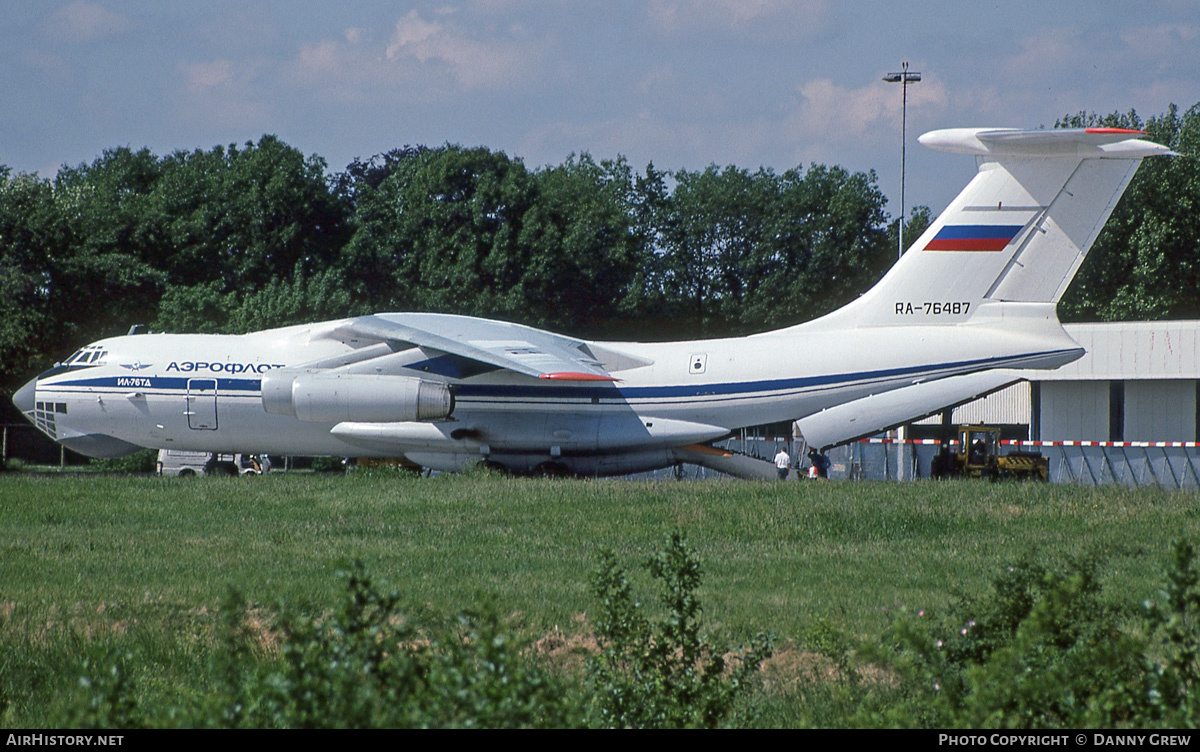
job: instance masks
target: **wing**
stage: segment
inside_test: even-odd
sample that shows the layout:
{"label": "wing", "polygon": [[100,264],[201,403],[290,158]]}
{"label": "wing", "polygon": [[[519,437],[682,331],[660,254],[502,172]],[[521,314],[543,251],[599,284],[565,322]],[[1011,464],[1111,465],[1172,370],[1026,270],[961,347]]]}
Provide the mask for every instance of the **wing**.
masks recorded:
{"label": "wing", "polygon": [[448,354],[491,366],[542,379],[566,381],[617,381],[596,358],[584,341],[512,323],[444,314],[378,314],[349,320],[337,326],[337,335],[386,343],[396,350],[416,347],[431,354]]}

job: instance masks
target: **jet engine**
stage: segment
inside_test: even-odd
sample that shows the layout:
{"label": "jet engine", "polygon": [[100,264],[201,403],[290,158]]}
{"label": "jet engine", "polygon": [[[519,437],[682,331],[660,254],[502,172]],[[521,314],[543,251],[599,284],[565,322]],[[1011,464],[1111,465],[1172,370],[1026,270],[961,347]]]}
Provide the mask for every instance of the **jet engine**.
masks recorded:
{"label": "jet engine", "polygon": [[295,416],[300,420],[318,422],[394,422],[439,420],[449,417],[454,408],[454,397],[446,384],[410,377],[388,375],[309,373],[297,375],[279,371],[263,375],[261,386],[263,407],[269,413]]}

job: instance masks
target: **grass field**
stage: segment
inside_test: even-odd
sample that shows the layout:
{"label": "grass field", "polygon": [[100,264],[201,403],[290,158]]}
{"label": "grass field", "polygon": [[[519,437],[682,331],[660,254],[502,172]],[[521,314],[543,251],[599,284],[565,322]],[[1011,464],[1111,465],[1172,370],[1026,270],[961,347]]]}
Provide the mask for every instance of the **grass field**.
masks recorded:
{"label": "grass field", "polygon": [[[95,640],[136,640],[159,647],[166,675],[182,673],[205,652],[215,610],[228,588],[238,588],[252,604],[321,612],[334,598],[337,563],[353,558],[399,589],[411,608],[445,615],[490,598],[515,627],[533,638],[553,630],[583,634],[597,605],[588,583],[601,549],[611,548],[633,573],[675,527],[684,531],[704,566],[703,602],[709,632],[723,642],[742,643],[761,630],[801,642],[819,620],[855,640],[877,638],[902,611],[945,607],[956,592],[982,592],[1003,566],[1030,554],[1049,566],[1086,554],[1100,557],[1105,598],[1120,608],[1141,602],[1160,586],[1171,540],[1200,538],[1200,497],[1181,492],[959,482],[902,484],[699,482],[636,483],[613,481],[507,479],[481,475],[425,479],[383,475],[351,477],[279,474],[264,478],[163,479],[146,477],[0,475],[0,698],[6,723],[37,723],[38,708],[70,682],[71,663]],[[646,578],[633,577],[645,601],[654,601]]]}

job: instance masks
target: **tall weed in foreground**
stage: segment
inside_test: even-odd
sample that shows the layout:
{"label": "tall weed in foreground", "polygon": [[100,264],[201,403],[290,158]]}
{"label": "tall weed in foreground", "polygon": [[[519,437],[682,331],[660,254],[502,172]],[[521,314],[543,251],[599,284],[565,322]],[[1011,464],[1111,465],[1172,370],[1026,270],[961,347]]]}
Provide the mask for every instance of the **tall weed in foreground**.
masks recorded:
{"label": "tall weed in foreground", "polygon": [[452,626],[419,631],[401,614],[399,594],[375,582],[359,561],[338,573],[346,582],[344,595],[335,610],[319,618],[282,616],[278,629],[284,643],[277,659],[254,649],[255,634],[246,628],[247,606],[237,593],[225,598],[223,633],[211,667],[217,685],[193,702],[178,703],[159,696],[139,705],[125,669],[135,655],[113,656],[84,663],[83,692],[53,723],[60,726],[107,728],[154,727],[300,728],[371,728],[458,727],[512,728],[581,726],[580,703],[556,677],[526,656],[523,642],[503,628],[491,608],[462,614]]}
{"label": "tall weed in foreground", "polygon": [[601,603],[596,625],[602,651],[589,662],[590,683],[593,688],[593,724],[603,727],[631,728],[716,728],[729,720],[736,699],[750,686],[750,681],[771,651],[769,640],[761,634],[751,649],[745,651],[728,667],[723,652],[705,642],[702,633],[701,605],[696,593],[702,579],[699,561],[687,546],[681,531],[670,534],[665,550],[647,560],[644,566],[664,590],[660,597],[667,614],[655,623],[645,617],[624,573],[610,550],[601,553],[601,566],[594,578],[594,590]]}
{"label": "tall weed in foreground", "polygon": [[1200,595],[1193,548],[1185,542],[1177,542],[1167,574],[1167,586],[1160,603],[1147,603],[1143,612],[1131,618],[1101,604],[1094,560],[1078,561],[1058,572],[1027,561],[1006,568],[986,596],[960,598],[943,618],[921,612],[916,620],[899,621],[891,634],[896,651],[886,660],[901,680],[902,694],[891,707],[860,711],[859,722],[864,725],[991,728],[1152,727],[1195,727],[1199,713],[1197,647],[1200,643]]}
{"label": "tall weed in foreground", "polygon": [[87,729],[134,729],[148,727],[142,711],[137,705],[127,673],[127,665],[133,661],[133,654],[98,654],[85,660],[79,683],[82,699],[67,710],[67,725],[72,728]]}
{"label": "tall weed in foreground", "polygon": [[590,724],[606,727],[713,727],[731,722],[736,702],[771,651],[767,639],[760,636],[753,648],[731,659],[703,639],[699,598],[700,564],[678,531],[669,537],[665,550],[649,558],[644,565],[662,586],[663,618],[646,619],[612,553],[605,553],[594,583],[602,607],[598,623],[602,652],[590,661],[591,697],[569,677],[553,674],[528,653],[525,643],[503,628],[490,607],[462,613],[452,625],[419,630],[401,612],[399,594],[374,580],[359,561],[339,571],[345,590],[335,609],[317,618],[283,614],[269,631],[283,643],[277,652],[263,650],[261,620],[249,628],[253,608],[233,590],[224,598],[220,632],[207,669],[212,682],[206,692],[183,701],[137,694],[126,668],[139,658],[131,654],[98,655],[84,663],[77,700],[51,721],[62,726],[105,728],[174,726],[242,728],[563,727]]}
{"label": "tall weed in foreground", "polygon": [[377,586],[360,562],[340,574],[346,581],[346,592],[338,610],[328,618],[288,623],[289,637],[283,648],[284,669],[266,678],[256,713],[247,716],[248,724],[310,728],[355,727],[466,727],[509,728],[577,725],[558,679],[523,656],[523,643],[502,627],[491,608],[461,614],[454,625],[422,634],[399,611],[399,593]]}
{"label": "tall weed in foreground", "polygon": [[1161,659],[1146,661],[1147,683],[1147,706],[1142,710],[1152,719],[1168,726],[1194,729],[1200,726],[1200,572],[1197,568],[1195,550],[1188,542],[1180,541],[1174,547],[1171,567],[1167,571],[1167,583],[1157,602],[1151,601],[1144,604],[1152,630],[1153,648]]}

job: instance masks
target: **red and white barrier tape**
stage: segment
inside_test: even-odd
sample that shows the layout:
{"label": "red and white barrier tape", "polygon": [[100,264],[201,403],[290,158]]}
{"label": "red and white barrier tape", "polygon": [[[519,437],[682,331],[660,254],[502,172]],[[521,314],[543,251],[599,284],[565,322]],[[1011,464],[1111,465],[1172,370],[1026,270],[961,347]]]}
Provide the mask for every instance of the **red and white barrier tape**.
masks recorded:
{"label": "red and white barrier tape", "polygon": [[[1113,447],[1136,448],[1195,448],[1200,447],[1200,442],[1141,442],[1087,441],[1046,441],[1002,440],[1001,445],[1012,446],[1049,447],[1056,446],[1079,447]],[[861,444],[898,444],[902,443],[916,445],[939,445],[941,441],[934,439],[919,439],[902,441],[898,439],[879,438],[859,439]],[[959,441],[951,441],[947,444],[954,446],[958,445]]]}

